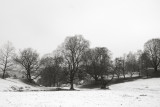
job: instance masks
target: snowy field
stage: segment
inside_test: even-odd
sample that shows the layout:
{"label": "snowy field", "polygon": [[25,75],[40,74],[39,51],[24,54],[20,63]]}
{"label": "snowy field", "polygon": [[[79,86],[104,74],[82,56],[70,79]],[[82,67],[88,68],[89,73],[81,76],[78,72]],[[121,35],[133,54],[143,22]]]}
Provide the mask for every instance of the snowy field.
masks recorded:
{"label": "snowy field", "polygon": [[[142,79],[130,82],[123,83],[112,85],[110,86],[110,90],[90,89],[92,90],[86,89],[81,90],[83,91],[49,91],[43,92],[45,91],[38,92],[0,92],[0,107],[160,107],[160,78],[154,78],[150,79]],[[2,84],[0,79],[0,85],[2,86],[3,82]],[[1,86],[1,91],[2,91],[2,87]]]}

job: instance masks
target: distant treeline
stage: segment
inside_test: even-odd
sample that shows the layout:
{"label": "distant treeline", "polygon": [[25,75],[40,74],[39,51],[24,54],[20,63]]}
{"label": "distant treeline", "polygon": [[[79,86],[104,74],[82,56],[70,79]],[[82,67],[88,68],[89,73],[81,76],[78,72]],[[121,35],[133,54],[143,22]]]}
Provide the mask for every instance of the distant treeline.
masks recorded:
{"label": "distant treeline", "polygon": [[[159,38],[148,40],[144,45],[144,50],[138,50],[136,53],[130,52],[112,60],[111,55],[112,57],[110,50],[106,47],[100,47],[90,48],[89,41],[84,38],[80,35],[76,35],[71,37],[67,37],[63,43],[52,53],[47,54],[40,58],[37,52],[31,48],[29,48],[19,51],[19,53],[15,53],[15,49],[12,44],[13,43],[8,42],[3,46],[1,47],[0,52],[0,69],[2,72],[2,78],[5,78],[5,75],[8,74],[8,71],[21,71],[25,78],[30,82],[37,80],[36,82],[44,86],[60,86],[63,84],[70,84],[70,89],[73,90],[75,83],[81,83],[85,80],[90,80],[101,81],[102,85],[104,89],[108,82],[115,78],[119,79],[123,77],[124,79],[129,76],[132,78],[133,75],[138,73],[140,77],[141,76],[149,76],[150,69],[154,69],[153,73],[156,77],[159,73],[158,69],[160,64],[160,40]],[[16,75],[13,77],[17,77]]]}

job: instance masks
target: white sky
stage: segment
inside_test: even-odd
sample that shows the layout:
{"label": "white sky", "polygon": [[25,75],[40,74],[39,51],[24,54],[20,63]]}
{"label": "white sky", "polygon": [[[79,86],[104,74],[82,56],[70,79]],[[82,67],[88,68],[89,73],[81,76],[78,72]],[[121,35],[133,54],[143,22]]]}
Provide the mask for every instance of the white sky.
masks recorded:
{"label": "white sky", "polygon": [[135,51],[138,49],[142,49],[145,42],[151,38],[160,37],[160,0],[0,0],[0,45],[4,44],[7,40],[11,41],[17,50],[25,48],[30,47],[37,50],[41,55],[52,52],[54,50],[63,42],[66,36],[73,36],[76,34],[81,34],[87,39],[91,42],[91,47],[99,46],[103,46],[108,48],[112,53],[114,57],[120,56],[131,51]]}

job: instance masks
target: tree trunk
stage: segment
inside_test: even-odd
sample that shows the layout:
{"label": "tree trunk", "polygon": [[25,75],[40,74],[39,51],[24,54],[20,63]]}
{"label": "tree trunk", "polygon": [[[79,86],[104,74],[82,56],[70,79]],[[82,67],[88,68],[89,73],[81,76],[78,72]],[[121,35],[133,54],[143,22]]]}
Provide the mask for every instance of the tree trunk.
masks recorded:
{"label": "tree trunk", "polygon": [[3,70],[2,80],[3,79],[5,78],[5,70]]}
{"label": "tree trunk", "polygon": [[123,74],[124,78],[125,80],[125,74]]}
{"label": "tree trunk", "polygon": [[157,67],[159,66],[155,66],[154,68],[154,72],[157,73],[158,72]]}
{"label": "tree trunk", "polygon": [[28,75],[28,78],[30,81],[31,77],[30,72]]}
{"label": "tree trunk", "polygon": [[125,80],[125,70],[123,68],[123,76]]}
{"label": "tree trunk", "polygon": [[71,73],[70,78],[70,90],[74,90],[74,86],[73,83],[74,79],[74,75],[75,74]]}
{"label": "tree trunk", "polygon": [[141,70],[139,70],[139,78],[141,75]]}
{"label": "tree trunk", "polygon": [[131,71],[131,77],[130,75],[131,79],[133,75],[133,71]]}
{"label": "tree trunk", "polygon": [[70,90],[74,90],[73,82],[73,78],[70,82],[70,86],[71,84],[70,89]]}
{"label": "tree trunk", "polygon": [[146,74],[148,79],[149,76],[148,71]]}
{"label": "tree trunk", "polygon": [[107,83],[108,80],[106,81],[102,75],[101,78],[101,89],[108,89],[107,85],[108,81]]}
{"label": "tree trunk", "polygon": [[5,65],[6,66],[4,66],[2,78],[4,79],[5,78],[5,74],[7,65],[7,59]]}
{"label": "tree trunk", "polygon": [[118,79],[120,78],[119,74],[117,75]]}
{"label": "tree trunk", "polygon": [[99,81],[98,80],[98,79],[97,75],[94,76],[95,82]]}
{"label": "tree trunk", "polygon": [[27,77],[27,78],[31,84],[32,82],[30,71],[26,71],[28,72]]}
{"label": "tree trunk", "polygon": [[106,88],[105,81],[102,75],[101,78],[101,89],[105,89]]}

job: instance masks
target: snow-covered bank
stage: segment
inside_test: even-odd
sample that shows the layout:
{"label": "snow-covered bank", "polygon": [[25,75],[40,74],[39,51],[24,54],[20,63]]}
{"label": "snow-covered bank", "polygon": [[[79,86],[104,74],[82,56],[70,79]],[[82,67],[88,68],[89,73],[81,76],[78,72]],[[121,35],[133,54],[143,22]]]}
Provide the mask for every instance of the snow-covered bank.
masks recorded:
{"label": "snow-covered bank", "polygon": [[122,83],[111,85],[110,88],[111,90],[124,91],[134,92],[138,92],[142,93],[140,92],[153,93],[160,94],[160,78],[152,78],[150,79],[139,79],[134,81]]}
{"label": "snow-covered bank", "polygon": [[85,90],[81,91],[52,91],[42,92],[44,91],[38,92],[0,92],[0,107],[37,107],[35,106],[42,107],[82,107],[80,106],[89,107],[159,107],[160,105],[160,78],[154,78],[150,79],[142,79],[130,82],[115,84],[111,86],[110,87],[111,90],[95,90],[89,91],[88,88],[85,92]]}
{"label": "snow-covered bank", "polygon": [[28,91],[32,90],[36,90],[40,89],[36,87],[25,83],[18,79],[15,79],[8,78],[4,79],[0,79],[0,92],[6,91],[4,92],[13,91]]}

